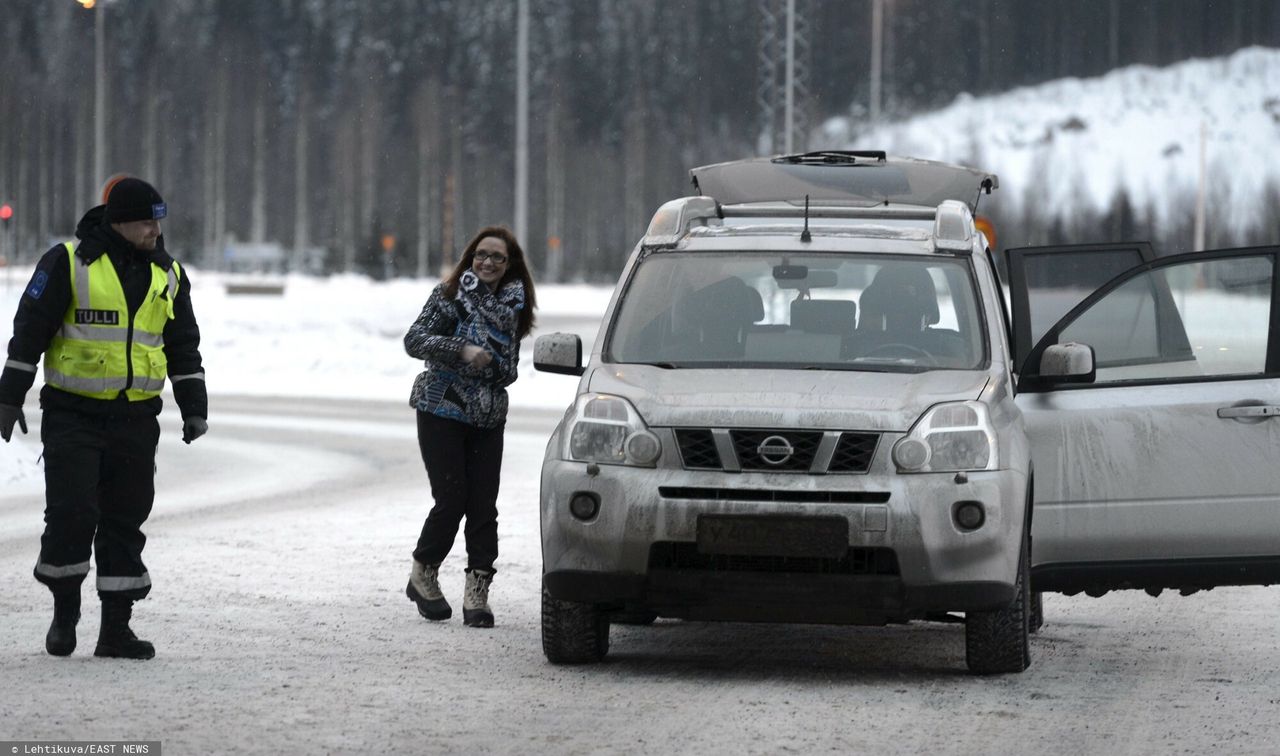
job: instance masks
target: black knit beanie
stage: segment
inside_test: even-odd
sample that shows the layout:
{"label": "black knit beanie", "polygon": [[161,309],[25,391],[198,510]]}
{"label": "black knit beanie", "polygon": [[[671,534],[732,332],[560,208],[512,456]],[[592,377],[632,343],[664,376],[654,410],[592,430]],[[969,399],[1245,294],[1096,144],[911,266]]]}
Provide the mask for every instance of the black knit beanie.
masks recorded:
{"label": "black knit beanie", "polygon": [[107,223],[122,223],[143,220],[158,220],[167,216],[166,204],[156,189],[148,183],[138,178],[128,177],[118,181],[110,188],[106,200],[105,219]]}

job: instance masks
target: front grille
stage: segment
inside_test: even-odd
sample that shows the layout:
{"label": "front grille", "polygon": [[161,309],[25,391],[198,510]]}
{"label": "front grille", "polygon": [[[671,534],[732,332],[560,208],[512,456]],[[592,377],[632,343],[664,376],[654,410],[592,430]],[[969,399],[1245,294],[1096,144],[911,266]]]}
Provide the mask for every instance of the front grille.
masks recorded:
{"label": "front grille", "polygon": [[[827,469],[814,469],[813,465],[824,435],[836,435],[835,431],[776,429],[727,430],[736,459],[721,457],[714,430],[706,428],[673,428],[674,435],[684,468],[694,470],[734,470],[775,472],[866,473],[870,468],[881,434],[872,432],[841,431]],[[760,446],[767,440],[771,440],[761,455]],[[785,452],[788,447],[792,450],[788,457]]]}
{"label": "front grille", "polygon": [[712,432],[707,429],[674,429],[682,460],[685,467],[691,469],[711,469],[718,470],[723,468],[719,453]]}
{"label": "front grille", "polygon": [[[731,430],[730,435],[742,470],[757,471],[809,471],[822,438],[822,431]],[[776,439],[772,446],[778,449],[785,449],[788,445],[792,451],[789,455],[777,452],[761,454],[760,447],[768,439]],[[777,442],[781,438],[785,443]]]}
{"label": "front grille", "polygon": [[869,469],[879,438],[879,434],[875,433],[844,432],[841,437],[828,468],[828,472],[863,473]]}
{"label": "front grille", "polygon": [[889,492],[869,491],[843,491],[797,490],[721,488],[703,487],[677,487],[659,486],[660,497],[671,499],[804,503],[886,503],[890,497]]}
{"label": "front grille", "polygon": [[812,557],[785,557],[700,554],[695,543],[657,542],[650,547],[649,569],[713,571],[721,572],[788,573],[895,576],[900,574],[895,554],[892,549],[853,547],[844,556],[837,559]]}

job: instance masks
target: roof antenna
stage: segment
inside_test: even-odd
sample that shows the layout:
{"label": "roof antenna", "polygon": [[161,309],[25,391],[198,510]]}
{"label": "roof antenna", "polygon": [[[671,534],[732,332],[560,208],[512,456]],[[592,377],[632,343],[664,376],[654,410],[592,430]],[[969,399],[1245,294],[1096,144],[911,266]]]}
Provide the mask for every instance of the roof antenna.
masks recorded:
{"label": "roof antenna", "polygon": [[809,195],[806,193],[805,201],[804,227],[800,239],[801,242],[806,243],[811,242],[811,235],[808,227],[809,219]]}

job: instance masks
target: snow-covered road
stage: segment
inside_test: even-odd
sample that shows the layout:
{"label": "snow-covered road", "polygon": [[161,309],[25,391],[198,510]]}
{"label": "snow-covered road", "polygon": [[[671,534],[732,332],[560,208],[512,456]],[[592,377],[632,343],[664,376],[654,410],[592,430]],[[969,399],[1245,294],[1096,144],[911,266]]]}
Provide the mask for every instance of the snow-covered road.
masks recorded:
{"label": "snow-covered road", "polygon": [[[147,558],[156,588],[137,610],[136,629],[157,644],[158,658],[147,662],[104,661],[90,656],[98,622],[94,594],[87,589],[80,648],[66,660],[42,652],[51,607],[47,592],[30,578],[40,530],[41,494],[36,490],[0,492],[0,738],[161,740],[165,753],[323,753],[705,753],[854,752],[905,753],[1274,753],[1275,722],[1280,713],[1280,646],[1274,634],[1280,591],[1265,588],[1221,589],[1185,598],[1128,592],[1099,599],[1047,596],[1045,629],[1032,640],[1033,666],[1022,675],[975,679],[964,671],[962,626],[934,624],[881,628],[659,622],[651,627],[613,627],[611,654],[602,666],[554,668],[543,660],[539,632],[538,469],[556,411],[522,407],[511,416],[504,467],[500,529],[502,553],[492,599],[499,623],[491,631],[423,621],[403,594],[410,552],[429,500],[408,406],[396,403],[222,397],[211,436],[188,448],[166,427]],[[445,587],[455,604],[461,602],[461,543],[445,564]]]}

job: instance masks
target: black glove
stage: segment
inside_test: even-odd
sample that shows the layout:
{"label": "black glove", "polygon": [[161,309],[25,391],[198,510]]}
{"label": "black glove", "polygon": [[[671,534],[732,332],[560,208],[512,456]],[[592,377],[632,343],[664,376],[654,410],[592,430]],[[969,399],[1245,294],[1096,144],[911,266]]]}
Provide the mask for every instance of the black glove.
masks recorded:
{"label": "black glove", "polygon": [[196,416],[192,416],[184,419],[182,440],[188,444],[202,436],[208,431],[208,425],[206,419]]}
{"label": "black glove", "polygon": [[0,404],[0,435],[6,443],[10,441],[15,423],[19,425],[23,434],[29,433],[26,423],[24,414],[21,408],[12,405]]}

